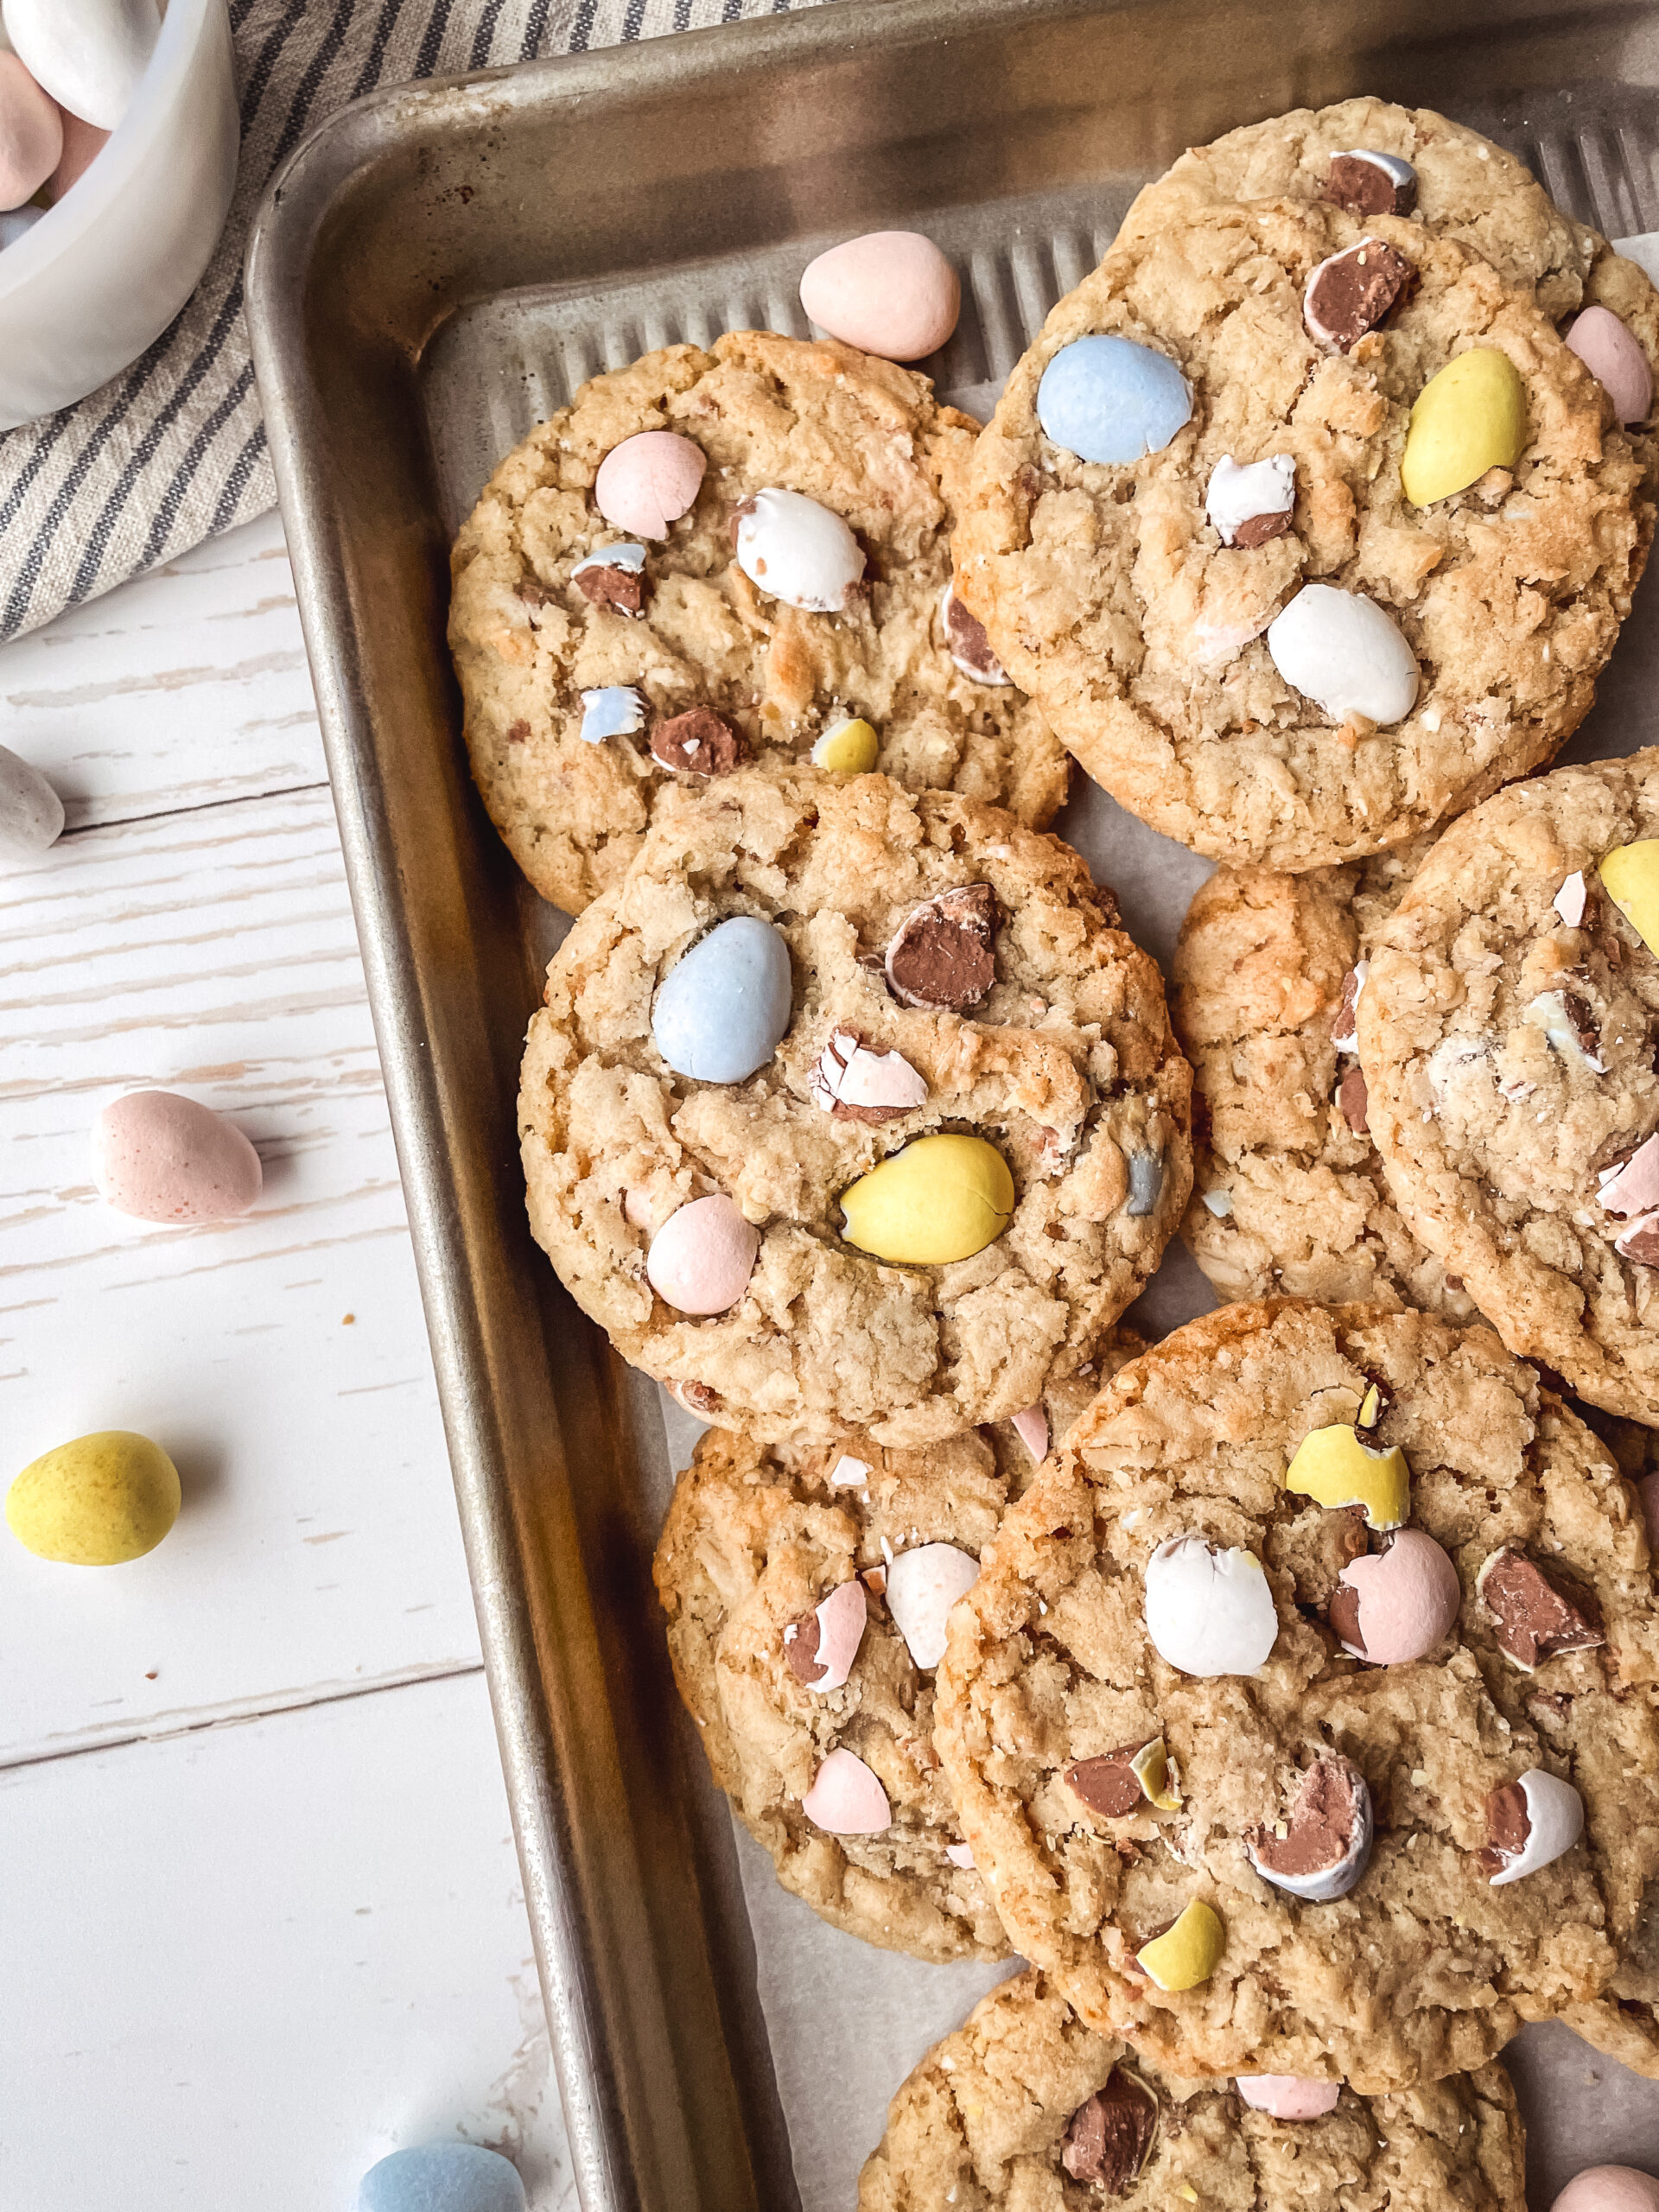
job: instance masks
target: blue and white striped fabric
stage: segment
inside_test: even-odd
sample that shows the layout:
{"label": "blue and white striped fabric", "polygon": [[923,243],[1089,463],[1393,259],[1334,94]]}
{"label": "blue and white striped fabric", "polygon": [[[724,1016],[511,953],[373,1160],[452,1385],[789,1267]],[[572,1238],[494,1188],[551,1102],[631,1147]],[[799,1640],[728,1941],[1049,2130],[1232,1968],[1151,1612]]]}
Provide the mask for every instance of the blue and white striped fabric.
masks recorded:
{"label": "blue and white striped fabric", "polygon": [[242,111],[243,150],[238,188],[226,232],[202,283],[179,317],[137,363],[84,403],[0,435],[0,639],[12,637],[274,505],[275,493],[242,311],[242,263],[247,228],[268,179],[302,136],[334,109],[378,86],[606,46],[817,3],[817,0],[230,0]]}

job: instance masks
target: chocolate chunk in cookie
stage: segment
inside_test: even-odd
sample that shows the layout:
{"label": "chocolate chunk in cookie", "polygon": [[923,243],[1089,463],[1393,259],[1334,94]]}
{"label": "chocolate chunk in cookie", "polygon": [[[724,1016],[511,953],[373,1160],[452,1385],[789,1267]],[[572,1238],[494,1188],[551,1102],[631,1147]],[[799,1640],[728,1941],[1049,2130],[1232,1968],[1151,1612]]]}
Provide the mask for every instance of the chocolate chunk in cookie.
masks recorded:
{"label": "chocolate chunk in cookie", "polygon": [[1529,1672],[1560,1653],[1601,1647],[1605,1642],[1600,1610],[1594,1595],[1556,1573],[1548,1572],[1519,1551],[1508,1548],[1493,1555],[1482,1569],[1478,1586],[1480,1602],[1497,1622],[1497,1639],[1503,1651]]}
{"label": "chocolate chunk in cookie", "polygon": [[895,995],[908,1006],[962,1011],[976,1004],[988,994],[995,980],[994,932],[997,913],[995,894],[988,884],[980,883],[944,893],[914,909],[891,939],[885,957],[886,974]]}
{"label": "chocolate chunk in cookie", "polygon": [[747,756],[747,747],[742,734],[708,706],[700,705],[653,726],[650,753],[660,766],[704,777],[728,773]]}
{"label": "chocolate chunk in cookie", "polygon": [[1158,2112],[1156,2101],[1146,2088],[1118,2066],[1114,2066],[1104,2085],[1076,2110],[1068,2125],[1060,2158],[1065,2172],[1075,2180],[1100,2185],[1109,2196],[1122,2196],[1144,2166],[1156,2132]]}
{"label": "chocolate chunk in cookie", "polygon": [[1304,318],[1311,335],[1321,344],[1345,355],[1366,334],[1380,325],[1410,287],[1415,273],[1412,264],[1387,241],[1368,237],[1356,245],[1336,253],[1317,265],[1304,292]]}

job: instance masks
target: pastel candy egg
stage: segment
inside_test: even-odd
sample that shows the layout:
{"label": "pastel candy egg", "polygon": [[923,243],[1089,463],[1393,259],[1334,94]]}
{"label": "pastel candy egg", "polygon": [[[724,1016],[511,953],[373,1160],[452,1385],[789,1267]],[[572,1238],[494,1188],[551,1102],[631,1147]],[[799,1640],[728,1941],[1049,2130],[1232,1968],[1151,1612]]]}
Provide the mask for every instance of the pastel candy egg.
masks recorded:
{"label": "pastel candy egg", "polygon": [[645,727],[645,700],[636,686],[615,685],[585,690],[581,693],[583,712],[579,734],[583,741],[598,745],[615,736],[636,734]]}
{"label": "pastel candy egg", "polygon": [[1362,1774],[1346,1758],[1329,1755],[1319,1757],[1306,1772],[1287,1821],[1256,1831],[1247,1844],[1247,1854],[1255,1871],[1269,1883],[1303,1900],[1321,1903],[1333,1902],[1349,1894],[1364,1874],[1371,1853],[1375,1818],[1369,1786]]}
{"label": "pastel candy egg", "polygon": [[803,1810],[814,1825],[830,1834],[871,1834],[883,1833],[891,1824],[891,1805],[878,1776],[850,1751],[839,1747],[831,1751],[818,1769],[812,1785],[801,1802]]}
{"label": "pastel candy egg", "polygon": [[680,1312],[697,1316],[725,1313],[744,1295],[759,1251],[760,1234],[728,1196],[718,1192],[679,1207],[653,1237],[647,1254],[646,1276],[660,1298]]}
{"label": "pastel candy egg", "polygon": [[882,1162],[842,1194],[846,1241],[880,1260],[920,1265],[943,1265],[972,1257],[1002,1233],[1013,1214],[1016,1198],[1011,1174],[1001,1154],[984,1139],[949,1133],[919,1138]]}
{"label": "pastel candy egg", "polygon": [[1624,322],[1611,309],[1592,305],[1576,317],[1566,337],[1566,345],[1580,357],[1608,394],[1618,422],[1634,424],[1644,421],[1652,406],[1654,392],[1652,371],[1645,353]]}
{"label": "pastel candy egg", "polygon": [[1243,2102],[1281,2121],[1304,2121],[1322,2116],[1335,2109],[1340,2096],[1340,2084],[1289,2075],[1236,2075],[1234,2084]]}
{"label": "pastel candy egg", "polygon": [[263,1187],[259,1154],[241,1130],[200,1103],[162,1090],[148,1089],[118,1098],[102,1110],[93,1128],[92,1174],[101,1197],[116,1211],[142,1220],[162,1223],[219,1221],[246,1213]]}
{"label": "pastel candy egg", "polygon": [[520,2176],[507,2159],[488,2149],[462,2143],[450,2142],[403,2149],[378,2162],[363,2178],[358,2194],[357,2212],[526,2212],[526,2195]]}
{"label": "pastel candy egg", "polygon": [[48,849],[62,832],[65,818],[63,805],[48,779],[29,763],[3,747],[0,747],[0,846],[22,853],[34,854]]}
{"label": "pastel candy egg", "polygon": [[1363,1443],[1352,1426],[1335,1423],[1310,1432],[1297,1448],[1284,1477],[1285,1488],[1335,1510],[1355,1504],[1363,1507],[1368,1528],[1387,1529],[1402,1526],[1409,1513],[1409,1469],[1398,1446],[1378,1452]]}
{"label": "pastel candy egg", "polygon": [[5,1518],[20,1541],[38,1557],[78,1566],[110,1566],[138,1559],[156,1547],[172,1529],[181,1507],[181,1486],[175,1466],[161,1447],[138,1433],[114,1430],[91,1433],[51,1450],[26,1466],[10,1486]]}
{"label": "pastel candy egg", "polygon": [[1304,587],[1267,628],[1269,656],[1285,681],[1315,702],[1335,723],[1357,715],[1382,728],[1398,722],[1409,713],[1419,691],[1419,668],[1410,645],[1393,620],[1370,599],[1316,582]]}
{"label": "pastel candy egg", "polygon": [[813,747],[811,757],[816,765],[836,773],[856,774],[868,772],[875,767],[879,749],[878,734],[868,721],[860,717],[842,721],[825,732]]}
{"label": "pastel candy egg", "polygon": [[790,956],[784,938],[770,924],[753,917],[738,917],[718,925],[676,964],[657,993],[652,1016],[652,1038],[662,1057],[675,1071],[701,1082],[739,1083],[771,1060],[790,1022],[793,994]]}
{"label": "pastel candy egg", "polygon": [[1040,1402],[1013,1416],[1011,1424],[1034,1460],[1039,1463],[1046,1457],[1049,1440],[1049,1427],[1045,1410]]}
{"label": "pastel candy egg", "polygon": [[1637,841],[1609,852],[1600,862],[1598,873],[1605,891],[1636,930],[1650,951],[1659,952],[1659,838]]}
{"label": "pastel candy egg", "polygon": [[1043,431],[1053,443],[1090,463],[1129,464],[1166,447],[1192,416],[1192,391],[1181,372],[1166,354],[1119,336],[1102,334],[1082,337],[1062,348],[1047,364],[1039,386],[1037,410]]}
{"label": "pastel candy egg", "polygon": [[1197,1535],[1167,1540],[1154,1551],[1146,1568],[1145,1611],[1148,1635],[1161,1656],[1181,1672],[1198,1678],[1252,1674],[1266,1662],[1278,1635],[1278,1615],[1265,1572],[1256,1556],[1243,1548],[1217,1548]]}
{"label": "pastel candy egg", "polygon": [[1402,485],[1408,500],[1420,508],[1449,497],[1475,483],[1491,468],[1514,469],[1529,441],[1526,384],[1506,354],[1491,348],[1476,348],[1453,358],[1424,388],[1413,406],[1402,465]]}
{"label": "pastel candy egg", "polygon": [[91,124],[61,108],[59,111],[62,128],[62,152],[57,166],[48,181],[48,191],[54,204],[60,200],[90,168],[110,138],[111,131]]}
{"label": "pastel candy egg", "polygon": [[58,109],[14,54],[0,54],[0,208],[16,209],[32,198],[57,167],[62,153],[63,132]]}
{"label": "pastel candy egg", "polygon": [[603,517],[614,526],[651,541],[666,538],[670,527],[694,505],[706,470],[706,458],[700,446],[671,431],[655,430],[636,434],[613,448],[600,464],[593,494]]}
{"label": "pastel candy egg", "polygon": [[1659,2178],[1627,2166],[1605,2165],[1585,2169],[1572,2178],[1554,2200],[1550,2212],[1659,2212]]}
{"label": "pastel candy egg", "polygon": [[1357,1558],[1343,1569],[1328,1609],[1330,1621],[1348,1650],[1377,1666],[1408,1663],[1427,1655],[1445,1639],[1459,1616],[1462,1594],[1456,1567],[1439,1543],[1422,1531],[1402,1528],[1384,1551]]}
{"label": "pastel candy egg", "polygon": [[1534,1873],[1561,1856],[1576,1844],[1584,1829],[1584,1803],[1573,1785],[1536,1767],[1490,1794],[1485,1803],[1490,1841],[1481,1858],[1491,1886],[1507,1885]]}
{"label": "pastel candy egg", "polygon": [[865,556],[851,530],[841,517],[804,494],[772,486],[758,493],[738,511],[736,557],[740,569],[766,594],[805,612],[842,613],[865,571]]}
{"label": "pastel candy egg", "polygon": [[931,239],[913,232],[884,231],[851,238],[818,256],[804,272],[799,287],[802,305],[809,318],[832,336],[864,351],[900,362],[919,359],[941,347],[955,331],[960,311],[960,283],[952,264]]}
{"label": "pastel candy egg", "polygon": [[1143,1946],[1135,1955],[1138,1966],[1159,1988],[1172,1992],[1195,1987],[1208,1979],[1225,1948],[1225,1929],[1218,1916],[1203,1899],[1192,1900],[1168,1929]]}
{"label": "pastel candy egg", "polygon": [[161,25],[156,0],[6,0],[3,22],[16,54],[39,85],[60,105],[89,124],[111,131],[119,124],[146,67]]}
{"label": "pastel candy egg", "polygon": [[947,1543],[930,1543],[899,1553],[887,1566],[886,1595],[888,1608],[918,1669],[936,1669],[945,1652],[949,1612],[979,1578],[978,1559]]}

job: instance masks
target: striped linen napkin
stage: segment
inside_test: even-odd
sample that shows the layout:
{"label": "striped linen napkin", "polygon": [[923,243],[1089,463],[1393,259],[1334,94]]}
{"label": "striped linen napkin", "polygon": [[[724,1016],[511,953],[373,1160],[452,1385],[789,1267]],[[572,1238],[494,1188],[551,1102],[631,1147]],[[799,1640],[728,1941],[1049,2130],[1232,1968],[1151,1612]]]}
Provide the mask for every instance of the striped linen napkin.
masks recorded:
{"label": "striped linen napkin", "polygon": [[819,3],[819,0],[229,0],[240,91],[243,146],[237,189],[226,232],[201,283],[180,315],[139,360],[82,403],[0,435],[0,641],[15,636],[274,505],[276,500],[243,315],[242,264],[248,228],[269,178],[308,130],[343,104],[378,86],[604,46]]}

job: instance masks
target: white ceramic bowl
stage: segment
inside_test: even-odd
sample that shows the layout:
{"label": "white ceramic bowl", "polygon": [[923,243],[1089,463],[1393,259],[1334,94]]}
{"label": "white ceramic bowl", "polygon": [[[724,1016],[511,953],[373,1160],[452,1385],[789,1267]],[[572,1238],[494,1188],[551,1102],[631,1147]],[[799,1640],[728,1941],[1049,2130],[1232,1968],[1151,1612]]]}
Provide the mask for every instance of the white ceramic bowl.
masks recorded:
{"label": "white ceramic bowl", "polygon": [[224,226],[236,177],[239,124],[226,0],[168,0],[157,44],[127,114],[83,178],[21,238],[0,253],[0,431],[83,398],[141,355],[178,313],[201,276]]}

